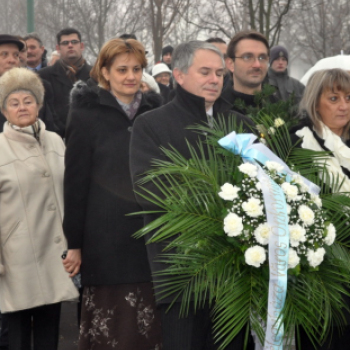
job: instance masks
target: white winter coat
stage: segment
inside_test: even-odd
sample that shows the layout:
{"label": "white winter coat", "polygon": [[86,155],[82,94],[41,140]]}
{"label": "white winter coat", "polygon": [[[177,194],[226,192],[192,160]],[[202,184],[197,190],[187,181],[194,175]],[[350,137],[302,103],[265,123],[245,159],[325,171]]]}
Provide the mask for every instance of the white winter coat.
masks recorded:
{"label": "white winter coat", "polygon": [[0,134],[0,287],[0,309],[3,313],[22,310],[48,304],[74,299],[78,296],[77,291],[62,264],[61,256],[66,247],[66,243],[62,228],[63,202],[64,144],[60,137],[54,133],[45,130],[45,125],[41,121],[40,143],[31,135],[14,130],[6,121],[4,125],[4,132]]}

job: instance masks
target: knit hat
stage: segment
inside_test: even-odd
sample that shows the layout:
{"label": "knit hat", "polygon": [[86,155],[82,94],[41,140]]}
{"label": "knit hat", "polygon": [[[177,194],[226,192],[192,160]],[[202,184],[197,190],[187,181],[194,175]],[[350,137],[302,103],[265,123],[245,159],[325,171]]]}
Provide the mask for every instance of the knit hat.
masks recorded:
{"label": "knit hat", "polygon": [[4,108],[7,97],[12,93],[25,90],[31,93],[35,98],[38,104],[41,105],[43,104],[44,94],[44,88],[40,78],[37,74],[30,70],[25,68],[14,68],[4,73],[0,78],[0,108]]}
{"label": "knit hat", "polygon": [[288,63],[288,51],[282,46],[274,46],[270,51],[270,64],[271,66],[272,62],[280,57],[285,57]]}
{"label": "knit hat", "polygon": [[152,90],[157,93],[160,93],[160,89],[157,83],[153,77],[144,71],[142,76],[142,80],[141,81],[147,84],[151,90]]}
{"label": "knit hat", "polygon": [[168,53],[171,53],[171,55],[174,49],[172,46],[168,45],[168,46],[163,47],[162,52],[162,57]]}
{"label": "knit hat", "polygon": [[165,63],[157,63],[152,69],[152,76],[155,77],[159,74],[163,73],[167,73],[171,74],[172,72],[169,68]]}

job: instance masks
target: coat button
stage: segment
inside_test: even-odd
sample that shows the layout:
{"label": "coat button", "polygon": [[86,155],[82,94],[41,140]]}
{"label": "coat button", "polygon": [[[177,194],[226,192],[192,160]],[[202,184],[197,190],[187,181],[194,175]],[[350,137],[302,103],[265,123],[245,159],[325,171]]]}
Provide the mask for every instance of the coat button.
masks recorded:
{"label": "coat button", "polygon": [[48,177],[51,175],[47,172],[45,172],[41,175],[44,177]]}
{"label": "coat button", "polygon": [[56,210],[56,206],[54,204],[50,204],[48,208],[49,211],[55,211]]}
{"label": "coat button", "polygon": [[54,238],[54,242],[56,243],[60,243],[61,241],[61,237],[58,236]]}

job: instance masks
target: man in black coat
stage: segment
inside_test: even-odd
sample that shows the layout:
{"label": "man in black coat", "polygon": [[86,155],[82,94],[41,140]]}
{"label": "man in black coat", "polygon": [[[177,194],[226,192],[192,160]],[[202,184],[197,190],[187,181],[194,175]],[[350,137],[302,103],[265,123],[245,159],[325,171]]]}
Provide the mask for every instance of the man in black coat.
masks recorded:
{"label": "man in black coat", "polygon": [[267,77],[268,83],[276,88],[276,94],[278,98],[285,101],[293,95],[296,106],[300,104],[305,88],[303,84],[296,79],[289,76],[288,71],[288,63],[289,57],[288,52],[285,47],[281,46],[276,46],[271,49],[270,54],[270,67],[268,71]]}
{"label": "man in black coat", "polygon": [[39,74],[41,78],[47,80],[52,85],[54,96],[54,109],[62,125],[61,135],[62,133],[64,136],[66,121],[69,110],[69,100],[70,92],[75,82],[79,80],[87,81],[89,79],[89,75],[91,68],[85,61],[82,55],[84,45],[81,41],[81,35],[79,31],[73,28],[67,28],[60,31],[57,35],[57,43],[56,48],[62,57],[54,65],[40,70]]}
{"label": "man in black coat", "polygon": [[[218,114],[229,110],[230,105],[219,97],[223,86],[224,60],[220,50],[208,43],[199,41],[192,41],[187,43],[180,44],[173,53],[173,75],[177,85],[175,98],[167,104],[159,108],[144,114],[135,121],[131,138],[130,153],[130,164],[135,190],[139,190],[136,183],[140,178],[150,167],[152,159],[166,159],[160,149],[161,145],[167,149],[171,145],[185,157],[190,158],[189,152],[186,141],[195,146],[199,137],[206,137],[186,128],[195,124],[212,123]],[[166,311],[173,298],[169,297],[158,301],[162,314],[163,346],[164,350],[191,350],[216,349],[212,337],[210,309],[199,310],[195,315],[192,309],[187,318],[179,319],[179,304],[177,301],[168,312]],[[163,244],[152,244],[147,246],[148,257],[152,273],[162,270],[164,266],[154,260],[162,252]],[[228,348],[238,350],[243,349],[242,334],[239,334]],[[144,210],[157,210],[158,208],[138,196],[139,202]],[[157,213],[143,217],[146,224],[157,218]],[[246,122],[245,117],[237,115],[237,122]],[[149,189],[153,192],[157,192],[153,185],[149,184]],[[153,279],[157,290],[157,281]]]}

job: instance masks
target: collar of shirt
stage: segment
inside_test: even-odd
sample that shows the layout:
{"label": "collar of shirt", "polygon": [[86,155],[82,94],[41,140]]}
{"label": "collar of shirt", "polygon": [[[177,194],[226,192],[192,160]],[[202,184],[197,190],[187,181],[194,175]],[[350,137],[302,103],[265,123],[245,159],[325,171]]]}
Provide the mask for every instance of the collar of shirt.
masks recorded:
{"label": "collar of shirt", "polygon": [[41,69],[42,67],[42,63],[39,64],[39,65],[34,68],[28,66],[27,68],[31,70],[36,72],[37,71]]}
{"label": "collar of shirt", "polygon": [[209,109],[209,110],[206,111],[207,115],[213,116],[213,107],[212,105]]}

